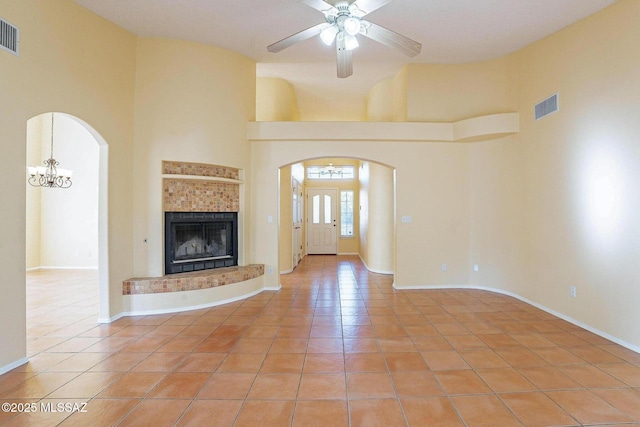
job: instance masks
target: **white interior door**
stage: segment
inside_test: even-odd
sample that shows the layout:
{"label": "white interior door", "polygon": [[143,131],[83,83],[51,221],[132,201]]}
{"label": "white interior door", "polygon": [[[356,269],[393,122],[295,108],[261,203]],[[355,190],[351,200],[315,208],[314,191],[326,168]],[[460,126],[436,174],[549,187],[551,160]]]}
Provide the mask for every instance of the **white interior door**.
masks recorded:
{"label": "white interior door", "polygon": [[303,194],[302,185],[294,178],[292,178],[292,210],[293,208],[292,216],[293,220],[292,239],[292,254],[293,268],[295,268],[302,259],[302,253],[303,245],[302,240],[303,210]]}
{"label": "white interior door", "polygon": [[307,196],[307,254],[337,254],[337,189],[308,189]]}

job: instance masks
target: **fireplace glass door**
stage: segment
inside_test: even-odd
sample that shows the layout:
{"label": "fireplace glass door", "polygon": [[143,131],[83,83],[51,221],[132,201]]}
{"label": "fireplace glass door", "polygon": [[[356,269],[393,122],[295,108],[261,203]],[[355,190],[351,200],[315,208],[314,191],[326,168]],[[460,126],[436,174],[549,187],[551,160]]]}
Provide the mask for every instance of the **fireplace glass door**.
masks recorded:
{"label": "fireplace glass door", "polygon": [[175,224],[174,255],[174,263],[178,263],[186,261],[201,261],[228,258],[233,257],[227,245],[227,237],[231,231],[231,225],[228,223],[200,223],[190,224]]}
{"label": "fireplace glass door", "polygon": [[238,244],[237,239],[237,213],[199,213],[165,212],[165,274],[181,273],[216,268],[228,267],[237,265]]}

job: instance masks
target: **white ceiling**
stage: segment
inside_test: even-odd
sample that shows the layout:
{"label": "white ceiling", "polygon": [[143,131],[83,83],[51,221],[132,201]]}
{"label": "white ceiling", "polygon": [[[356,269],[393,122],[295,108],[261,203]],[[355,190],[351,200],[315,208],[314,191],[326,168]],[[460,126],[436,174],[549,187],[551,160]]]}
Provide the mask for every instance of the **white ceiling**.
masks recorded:
{"label": "white ceiling", "polygon": [[549,35],[611,4],[617,0],[394,0],[368,15],[367,19],[423,43],[422,53],[412,59],[395,50],[360,36],[360,46],[353,54],[354,74],[346,79],[337,79],[335,72],[335,50],[324,45],[317,36],[275,54],[267,52],[266,46],[301,30],[325,21],[322,14],[298,0],[73,0],[78,4],[140,36],[191,40],[223,47],[243,54],[258,62],[258,75],[280,77],[293,82],[301,111],[343,97],[352,101],[341,103],[347,118],[354,108],[362,108],[366,94],[375,83],[392,75],[405,63],[464,63],[491,59],[510,53]]}

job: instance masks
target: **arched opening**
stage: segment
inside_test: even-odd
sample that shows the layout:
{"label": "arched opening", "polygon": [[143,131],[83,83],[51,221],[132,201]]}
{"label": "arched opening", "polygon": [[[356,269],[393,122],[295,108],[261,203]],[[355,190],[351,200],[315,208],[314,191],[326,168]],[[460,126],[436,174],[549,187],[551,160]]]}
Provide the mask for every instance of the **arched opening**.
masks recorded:
{"label": "arched opening", "polygon": [[346,157],[317,157],[305,159],[279,167],[278,251],[279,257],[278,266],[280,274],[291,273],[306,254],[328,254],[358,256],[370,272],[395,274],[395,169],[387,165],[365,159]]}
{"label": "arched opening", "polygon": [[58,167],[73,171],[71,187],[65,189],[34,186],[26,183],[26,269],[33,271],[54,271],[58,279],[65,280],[65,272],[84,271],[83,277],[98,286],[79,288],[79,292],[93,293],[95,304],[93,308],[99,322],[109,322],[108,230],[107,185],[108,146],[104,140],[89,124],[67,113],[42,113],[27,120],[27,166],[42,166],[44,161],[52,156],[60,163]]}

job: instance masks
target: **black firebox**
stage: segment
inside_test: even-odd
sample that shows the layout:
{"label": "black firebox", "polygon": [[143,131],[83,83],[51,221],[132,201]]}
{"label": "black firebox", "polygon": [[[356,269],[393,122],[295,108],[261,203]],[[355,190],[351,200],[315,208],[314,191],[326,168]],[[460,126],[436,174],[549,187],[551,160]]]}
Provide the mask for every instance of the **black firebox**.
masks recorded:
{"label": "black firebox", "polygon": [[234,266],[238,263],[238,249],[237,212],[216,213],[210,212],[165,212],[165,274],[171,274]]}

